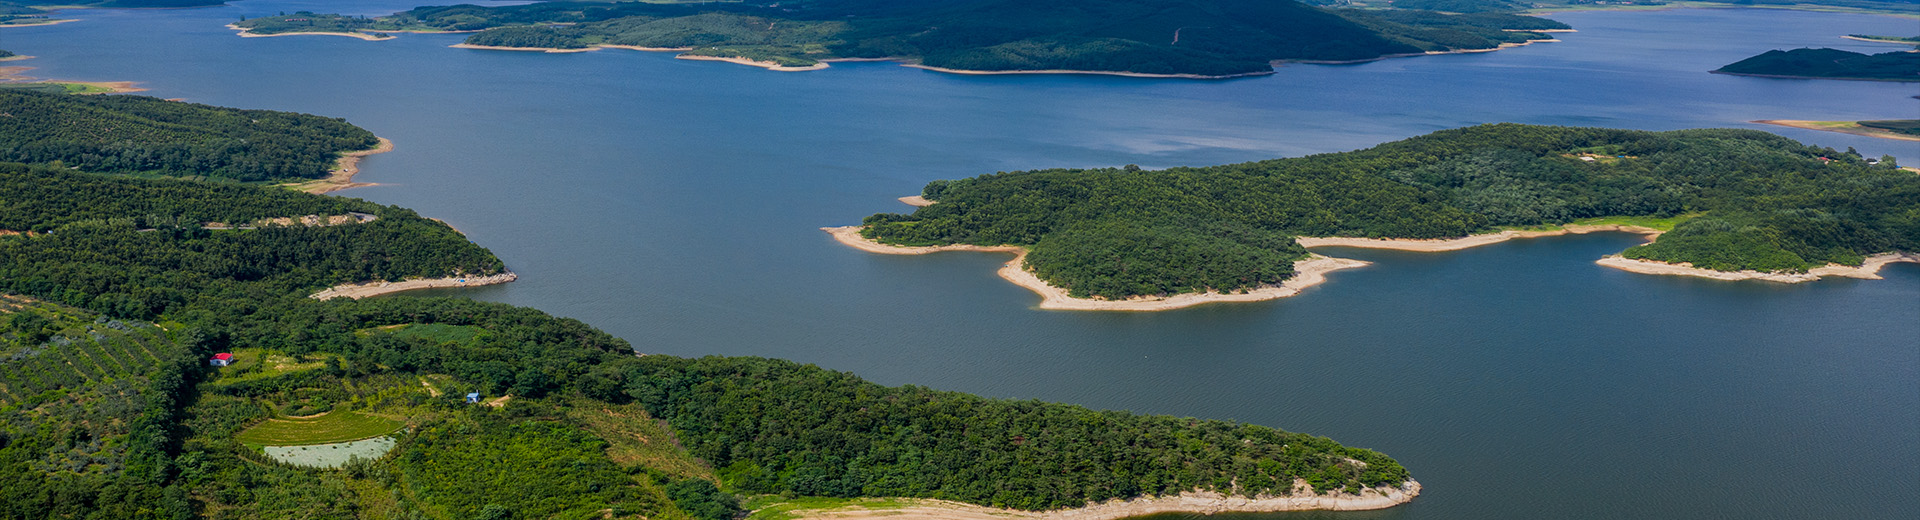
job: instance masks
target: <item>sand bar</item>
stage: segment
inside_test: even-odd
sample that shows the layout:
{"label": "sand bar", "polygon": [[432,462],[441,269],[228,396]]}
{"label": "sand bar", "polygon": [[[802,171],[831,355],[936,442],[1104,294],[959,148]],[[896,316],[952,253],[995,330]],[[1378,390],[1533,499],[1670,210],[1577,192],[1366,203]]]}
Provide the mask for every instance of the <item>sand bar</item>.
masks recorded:
{"label": "sand bar", "polygon": [[1174,74],[1159,74],[1116,71],[1097,71],[1054,69],[1032,70],[1005,70],[993,71],[958,69],[928,66],[919,64],[903,63],[902,66],[946,73],[968,75],[1052,74],[1102,75],[1145,78],[1213,79],[1227,79],[1275,74],[1272,70],[1225,75]]}
{"label": "sand bar", "polygon": [[1288,496],[1266,496],[1256,497],[1228,496],[1215,492],[1193,491],[1166,497],[1146,497],[1089,504],[1085,507],[1045,511],[1027,511],[993,508],[950,501],[926,499],[888,499],[889,506],[869,509],[857,503],[829,509],[797,510],[789,512],[802,519],[837,520],[884,519],[891,520],[1113,520],[1164,513],[1189,513],[1208,514],[1235,512],[1257,513],[1314,510],[1347,511],[1384,509],[1408,502],[1419,494],[1421,486],[1417,481],[1409,481],[1401,487],[1383,487],[1363,490],[1360,494],[1339,493],[1324,495],[1315,494],[1303,482],[1297,483],[1295,493]]}
{"label": "sand bar", "polygon": [[568,48],[522,47],[495,46],[461,43],[448,46],[452,48],[486,50],[515,51],[526,52],[559,53],[575,53],[596,51],[599,47]]}
{"label": "sand bar", "polygon": [[[1540,39],[1517,43],[1500,43],[1495,48],[1479,49],[1461,49],[1445,51],[1433,51],[1414,53],[1388,54],[1373,58],[1353,60],[1275,60],[1270,63],[1276,66],[1290,64],[1308,64],[1331,65],[1367,63],[1387,59],[1413,57],[1455,54],[1466,54],[1491,52],[1529,45],[1535,43],[1550,43],[1562,41],[1557,39]],[[1523,31],[1527,32],[1550,32],[1548,31]]]}
{"label": "sand bar", "polygon": [[1368,265],[1365,261],[1327,257],[1316,255],[1294,263],[1295,275],[1281,284],[1261,287],[1242,293],[1186,293],[1168,296],[1142,296],[1121,300],[1108,300],[1071,297],[1066,290],[1048,284],[1023,267],[1027,249],[1017,246],[997,246],[955,245],[910,247],[883,244],[859,235],[862,226],[820,228],[841,243],[864,251],[881,254],[914,255],[951,251],[966,251],[1011,253],[1015,256],[996,271],[998,275],[1008,281],[1039,294],[1043,299],[1037,308],[1051,310],[1116,311],[1142,312],[1170,310],[1217,302],[1254,302],[1295,296],[1306,288],[1326,282],[1326,274],[1334,271]]}
{"label": "sand bar", "polygon": [[417,289],[459,287],[471,287],[509,283],[517,279],[517,274],[507,271],[496,275],[476,277],[459,276],[429,279],[412,279],[399,282],[380,281],[338,285],[312,294],[310,298],[323,300],[341,297],[357,299]]}
{"label": "sand bar", "polygon": [[901,197],[896,200],[911,206],[920,207],[932,206],[938,202],[928,200],[921,196],[915,195],[916,196]]}
{"label": "sand bar", "polygon": [[1894,252],[1867,257],[1860,267],[1835,264],[1815,268],[1803,273],[1745,271],[1720,271],[1697,268],[1687,263],[1669,263],[1649,260],[1631,259],[1612,254],[1595,262],[1603,266],[1641,274],[1689,276],[1729,281],[1758,280],[1785,283],[1799,283],[1815,281],[1827,276],[1863,279],[1884,279],[1877,273],[1885,266],[1892,263],[1920,263],[1920,253],[1910,253]]}
{"label": "sand bar", "polygon": [[800,67],[786,66],[776,62],[768,61],[759,61],[737,56],[733,57],[726,57],[683,54],[675,56],[676,59],[704,61],[718,61],[758,67],[774,71],[807,71],[824,69],[829,67],[828,63],[818,62],[808,66]]}
{"label": "sand bar", "polygon": [[1841,133],[1888,139],[1911,141],[1920,141],[1920,136],[1899,133],[1883,129],[1860,126],[1858,122],[1844,121],[1777,120],[1756,120],[1751,123],[1776,125],[1797,128]]}
{"label": "sand bar", "polygon": [[322,179],[282,184],[283,186],[314,194],[322,194],[345,189],[370,186],[375,186],[375,183],[356,183],[351,180],[359,171],[357,166],[360,160],[366,156],[393,151],[394,145],[390,139],[378,138],[379,144],[372,149],[342,153],[336,164],[336,168],[330,171],[329,176]]}
{"label": "sand bar", "polygon": [[16,23],[0,24],[0,28],[39,27],[81,21],[78,19],[47,19],[43,21],[36,21],[28,23]]}
{"label": "sand bar", "polygon": [[380,41],[393,39],[393,36],[378,36],[357,32],[292,32],[269,34],[251,33],[250,29],[239,27],[234,24],[227,24],[227,28],[239,31],[238,36],[249,38],[309,35],[342,36],[356,38],[368,41]]}
{"label": "sand bar", "polygon": [[1511,230],[1452,239],[1381,239],[1338,237],[1299,237],[1296,242],[1305,247],[1347,247],[1381,249],[1422,252],[1446,252],[1499,243],[1518,238],[1531,238],[1600,232],[1625,232],[1647,235],[1650,242],[1663,232],[1653,228],[1624,225],[1567,225],[1560,229],[1544,231],[1521,231]]}

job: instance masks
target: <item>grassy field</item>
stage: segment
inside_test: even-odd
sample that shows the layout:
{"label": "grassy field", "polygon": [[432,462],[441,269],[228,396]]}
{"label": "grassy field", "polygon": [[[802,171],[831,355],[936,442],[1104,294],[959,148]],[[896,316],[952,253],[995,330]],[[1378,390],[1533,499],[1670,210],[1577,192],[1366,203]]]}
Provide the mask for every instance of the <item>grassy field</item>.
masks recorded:
{"label": "grassy field", "polygon": [[264,379],[319,368],[325,365],[326,356],[298,358],[270,350],[256,348],[234,349],[235,362],[222,370],[221,383],[229,383]]}
{"label": "grassy field", "polygon": [[1563,225],[1519,226],[1502,227],[1501,230],[1528,231],[1555,231],[1563,229],[1567,226],[1599,226],[1612,225],[1646,227],[1662,231],[1670,231],[1681,222],[1702,215],[1698,213],[1690,213],[1671,217],[1633,216],[1611,217],[1580,219]]}
{"label": "grassy field", "polygon": [[13,89],[20,89],[51,93],[86,94],[101,94],[115,92],[115,89],[100,85],[85,83],[41,82],[33,83],[18,83],[0,84],[0,88]]}
{"label": "grassy field", "polygon": [[235,439],[250,446],[291,446],[335,443],[365,439],[383,435],[399,430],[403,424],[389,419],[347,411],[335,411],[318,417],[302,419],[288,418],[270,419],[236,434]]}
{"label": "grassy field", "polygon": [[694,457],[678,444],[672,431],[661,421],[651,418],[640,405],[614,405],[577,398],[567,406],[568,417],[584,428],[609,442],[607,453],[612,460],[624,466],[642,465],[679,477],[715,479],[713,470]]}

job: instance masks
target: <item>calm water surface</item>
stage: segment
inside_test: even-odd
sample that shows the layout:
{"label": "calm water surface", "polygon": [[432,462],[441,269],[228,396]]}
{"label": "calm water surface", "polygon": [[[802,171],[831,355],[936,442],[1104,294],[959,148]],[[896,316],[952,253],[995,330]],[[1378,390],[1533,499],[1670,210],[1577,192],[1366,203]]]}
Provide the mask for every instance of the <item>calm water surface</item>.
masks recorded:
{"label": "calm water surface", "polygon": [[[42,78],[140,81],[159,97],[340,116],[398,142],[398,151],[365,160],[363,178],[384,186],[343,192],[447,219],[524,274],[516,284],[456,293],[582,318],[654,353],[776,356],[854,372],[879,382],[1258,423],[1319,434],[1393,455],[1429,490],[1411,505],[1378,512],[1256,516],[1263,518],[1910,518],[1920,498],[1920,265],[1894,265],[1884,281],[1830,281],[1792,286],[1650,277],[1596,267],[1592,260],[1638,242],[1634,236],[1602,235],[1523,241],[1449,254],[1328,251],[1377,262],[1289,300],[1146,314],[1037,312],[1036,297],[993,276],[1004,255],[878,256],[838,246],[816,228],[906,208],[893,201],[931,180],[1045,166],[1204,165],[1353,149],[1450,127],[1500,121],[1655,129],[1746,126],[1750,120],[1920,118],[1913,84],[1765,79],[1711,75],[1703,72],[1769,49],[1819,45],[1879,52],[1896,48],[1838,39],[1846,33],[1912,34],[1913,20],[1855,15],[1734,10],[1555,14],[1580,30],[1553,42],[1493,53],[1392,60],[1352,66],[1290,66],[1269,77],[1211,82],[1080,76],[951,76],[871,62],[791,74],[621,50],[561,55],[448,49],[459,35],[409,35],[382,43],[321,36],[240,39],[221,26],[240,17],[306,9],[376,15],[412,7],[414,1],[249,1],[205,10],[68,12],[83,23],[0,31],[0,48],[40,57],[26,62]],[[1804,141],[1920,163],[1920,144],[1766,127]]]}

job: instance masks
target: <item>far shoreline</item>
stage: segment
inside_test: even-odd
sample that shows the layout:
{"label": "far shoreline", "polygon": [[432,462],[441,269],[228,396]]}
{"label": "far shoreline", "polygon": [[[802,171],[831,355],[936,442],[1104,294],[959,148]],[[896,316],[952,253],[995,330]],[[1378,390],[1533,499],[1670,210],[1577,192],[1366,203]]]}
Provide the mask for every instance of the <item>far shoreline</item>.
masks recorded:
{"label": "far shoreline", "polygon": [[1809,76],[1762,74],[1730,72],[1719,70],[1708,71],[1712,74],[1748,77],[1779,79],[1823,80],[1868,81],[1902,83],[1920,82],[1920,77],[1910,79],[1888,78],[1849,77],[1829,76]]}
{"label": "far shoreline", "polygon": [[1862,126],[1856,121],[1824,121],[1802,120],[1755,120],[1750,123],[1773,125],[1810,130],[1832,132],[1887,139],[1911,141],[1920,141],[1920,136],[1900,134],[1892,131]]}
{"label": "far shoreline", "polygon": [[[1055,69],[1019,70],[985,70],[957,69],[923,65],[917,58],[905,57],[859,58],[823,58],[811,65],[799,67],[782,65],[776,62],[754,60],[741,56],[730,57],[689,54],[693,47],[669,47],[661,48],[611,44],[596,44],[578,48],[492,46],[463,43],[449,45],[450,48],[567,54],[596,51],[609,48],[656,52],[682,52],[674,58],[699,61],[717,61],[751,66],[781,72],[822,70],[837,62],[869,62],[890,61],[904,67],[958,75],[1016,75],[1039,74],[1098,75],[1141,78],[1219,80],[1264,76],[1278,74],[1277,68],[1289,64],[1339,65],[1364,63],[1396,58],[1492,52],[1538,43],[1557,42],[1561,40],[1549,38],[1515,43],[1502,43],[1493,48],[1479,49],[1463,49],[1382,55],[1372,58],[1353,60],[1271,60],[1269,70],[1220,75],[1181,73],[1168,74],[1113,71]],[[260,37],[308,34],[347,36],[372,41],[383,41],[394,37],[381,38],[362,33],[318,32],[292,32],[263,35],[250,33],[247,29],[228,23],[227,28],[238,30],[241,37]],[[382,33],[465,33],[481,31],[436,31],[397,30],[393,31],[372,31]],[[1514,30],[1520,32],[1577,32],[1568,28],[1564,30]]]}

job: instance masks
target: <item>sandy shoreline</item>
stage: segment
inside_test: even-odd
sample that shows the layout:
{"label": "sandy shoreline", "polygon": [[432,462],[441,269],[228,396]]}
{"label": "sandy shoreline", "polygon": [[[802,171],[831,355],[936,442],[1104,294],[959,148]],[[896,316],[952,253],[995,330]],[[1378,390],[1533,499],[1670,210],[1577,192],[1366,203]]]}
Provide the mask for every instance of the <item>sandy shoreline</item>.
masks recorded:
{"label": "sandy shoreline", "polygon": [[921,196],[915,195],[916,196],[901,197],[896,200],[911,206],[920,207],[932,206],[938,202],[928,200]]}
{"label": "sandy shoreline", "polygon": [[45,21],[33,23],[15,24],[0,24],[0,28],[36,27],[55,25],[81,21],[78,19],[50,19]]}
{"label": "sandy shoreline", "polygon": [[378,36],[356,32],[294,32],[270,34],[251,33],[250,29],[239,27],[235,24],[229,24],[224,27],[238,31],[237,35],[246,38],[276,37],[283,36],[310,35],[339,36],[356,38],[368,41],[381,41],[393,39],[393,36]]}
{"label": "sandy shoreline", "polygon": [[[1755,120],[1750,123],[1765,124],[1812,130],[1825,131],[1888,139],[1911,141],[1920,141],[1920,136],[1902,134],[1886,130],[1860,126],[1857,122],[1837,121],[1781,120]],[[1833,123],[1845,123],[1840,126]]]}
{"label": "sandy shoreline", "polygon": [[343,153],[336,163],[336,168],[330,171],[330,175],[323,179],[283,184],[285,186],[314,194],[322,194],[351,188],[375,186],[375,183],[356,183],[351,180],[359,171],[357,165],[363,157],[391,151],[395,148],[391,140],[379,137],[379,144],[372,149]]}
{"label": "sandy shoreline", "polygon": [[1729,72],[1718,70],[1708,71],[1712,74],[1779,79],[1829,80],[1862,81],[1893,82],[1897,83],[1912,82],[1920,82],[1920,78],[1910,79],[1882,78],[1848,77],[1812,76],[1760,74]]}
{"label": "sandy shoreline", "polygon": [[[1540,39],[1517,43],[1500,43],[1495,48],[1481,49],[1461,49],[1446,51],[1432,51],[1417,53],[1408,53],[1384,55],[1373,58],[1354,60],[1275,60],[1271,63],[1276,66],[1291,64],[1339,65],[1367,63],[1389,59],[1456,54],[1466,54],[1491,52],[1530,45],[1534,43],[1550,43],[1562,41],[1557,39]],[[1550,32],[1548,31],[1524,31],[1528,32]]]}
{"label": "sandy shoreline", "polygon": [[1337,511],[1378,510],[1409,502],[1420,493],[1421,485],[1415,481],[1409,481],[1402,486],[1367,489],[1358,494],[1315,495],[1309,487],[1291,496],[1270,496],[1254,497],[1228,496],[1215,492],[1191,491],[1172,496],[1139,498],[1095,503],[1079,508],[1044,511],[1025,511],[995,508],[950,501],[929,499],[887,499],[888,506],[870,509],[856,503],[829,509],[795,510],[791,513],[802,519],[837,520],[878,519],[895,520],[1114,520],[1166,513],[1194,513],[1207,515],[1232,512],[1257,513],[1316,510]]}
{"label": "sandy shoreline", "polygon": [[1304,247],[1348,247],[1423,252],[1446,252],[1499,243],[1518,238],[1531,238],[1602,232],[1625,232],[1647,235],[1650,242],[1663,232],[1656,229],[1636,226],[1608,225],[1569,225],[1557,230],[1543,231],[1517,231],[1511,230],[1452,239],[1379,239],[1336,237],[1298,237],[1297,242]]}
{"label": "sandy shoreline", "polygon": [[1316,255],[1294,263],[1295,275],[1282,283],[1249,290],[1243,293],[1186,293],[1162,297],[1143,296],[1122,300],[1103,300],[1072,297],[1063,289],[1048,284],[1023,267],[1027,249],[1017,246],[994,246],[954,245],[911,247],[883,244],[859,235],[861,226],[821,228],[842,244],[872,253],[899,255],[916,255],[950,251],[966,251],[1011,253],[1015,256],[996,271],[998,276],[1043,297],[1037,308],[1049,310],[1112,311],[1140,312],[1170,310],[1217,302],[1254,302],[1295,296],[1307,288],[1326,282],[1326,274],[1334,271],[1370,265],[1365,261],[1327,257]]}
{"label": "sandy shoreline", "polygon": [[1920,253],[1893,252],[1870,256],[1859,267],[1834,264],[1811,269],[1805,273],[1760,272],[1751,270],[1732,272],[1697,268],[1685,263],[1670,263],[1648,260],[1630,259],[1617,255],[1610,255],[1595,262],[1600,265],[1629,272],[1644,274],[1688,276],[1730,281],[1758,280],[1782,283],[1801,283],[1815,281],[1827,276],[1874,280],[1883,279],[1878,273],[1886,265],[1894,263],[1920,263]]}
{"label": "sandy shoreline", "polygon": [[824,69],[830,67],[827,63],[817,62],[812,65],[801,67],[795,67],[782,65],[776,62],[754,60],[743,57],[725,57],[683,54],[675,56],[676,59],[701,61],[717,61],[752,66],[774,71],[807,71]]}
{"label": "sandy shoreline", "polygon": [[1227,75],[1173,74],[1158,74],[1117,71],[1091,71],[1056,69],[1032,70],[1013,70],[991,71],[943,68],[911,63],[902,63],[901,66],[945,73],[967,75],[1002,75],[1025,74],[1059,74],[1102,75],[1145,78],[1202,79],[1226,79],[1270,75],[1276,72],[1271,70]]}
{"label": "sandy shoreline", "polygon": [[357,299],[417,289],[457,287],[472,287],[507,283],[517,280],[517,275],[509,270],[495,275],[479,277],[458,276],[429,279],[413,279],[396,282],[380,281],[338,285],[312,294],[310,298],[323,300],[341,297]]}

